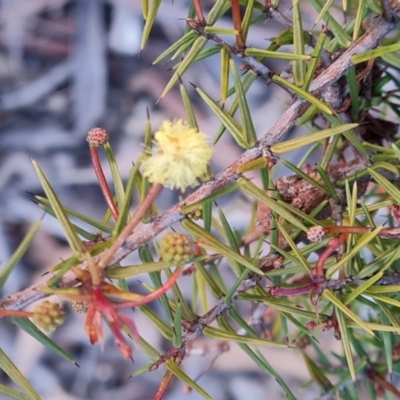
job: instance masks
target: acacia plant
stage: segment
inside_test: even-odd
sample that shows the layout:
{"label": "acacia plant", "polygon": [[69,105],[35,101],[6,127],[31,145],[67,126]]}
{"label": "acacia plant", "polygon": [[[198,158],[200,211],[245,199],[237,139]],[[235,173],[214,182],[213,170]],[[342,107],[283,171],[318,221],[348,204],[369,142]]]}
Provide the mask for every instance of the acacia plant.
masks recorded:
{"label": "acacia plant", "polygon": [[[178,85],[188,118],[165,121],[153,130],[150,116],[144,116],[144,150],[125,181],[121,178],[106,130],[94,127],[87,136],[93,167],[108,207],[102,222],[63,206],[37,162],[32,161],[47,197],[34,196],[39,206],[59,220],[73,255],[52,268],[47,280],[0,300],[0,317],[11,317],[13,322],[68,360],[70,356],[39,329],[53,329],[66,318],[59,306],[42,299],[54,294],[87,314],[84,328],[92,344],[103,339],[103,329],[111,329],[122,358],[134,358],[133,347],[140,347],[149,357],[149,364],[133,372],[135,376],[162,367],[166,371],[153,398],[162,399],[173,379],[180,379],[206,399],[212,398],[181,365],[200,336],[216,341],[235,342],[262,372],[275,378],[288,399],[296,399],[291,388],[258,349],[261,345],[282,348],[282,355],[299,350],[310,373],[310,384],[314,384],[324,398],[357,399],[356,380],[370,397],[399,398],[400,350],[399,244],[400,236],[400,142],[396,120],[400,117],[399,42],[400,2],[393,0],[292,1],[291,7],[272,0],[192,0],[186,14],[184,33],[153,62],[171,61],[172,75],[159,100]],[[287,107],[269,129],[256,130],[246,93],[255,81],[262,80],[266,89],[275,84],[287,92]],[[208,58],[220,68],[220,95],[215,99],[199,85],[192,89],[184,74],[194,64]],[[218,204],[219,198],[239,192],[254,211],[244,231],[237,231]],[[145,334],[122,309],[134,307],[145,314],[171,345],[164,354],[147,342]],[[0,386],[0,392],[13,398],[40,398],[2,351],[0,366],[19,387]],[[224,134],[242,150],[240,157],[222,171],[212,171],[213,149]],[[216,132],[202,133],[191,104],[196,95],[221,123]],[[272,20],[282,29],[260,49],[246,39],[254,27],[263,24],[266,30]],[[144,23],[142,39],[143,52],[162,0],[142,0]],[[32,227],[12,258],[1,267],[0,286],[8,285],[6,280],[40,225],[40,221]],[[163,190],[185,190],[195,188],[171,209],[157,210],[153,202]],[[152,283],[143,295],[130,291],[128,282],[138,274],[148,274]],[[330,334],[341,343],[342,352],[333,354],[320,346],[319,336]],[[191,275],[193,286],[191,300],[181,294],[180,274]],[[98,153],[104,149],[113,177],[111,189],[106,181]],[[125,265],[124,258],[136,250],[140,256],[140,265]],[[305,29],[304,18],[311,8],[316,14],[315,24]],[[91,225],[96,234],[70,222],[70,215]],[[161,302],[163,314],[157,315],[145,304],[154,300]],[[295,148],[302,159],[295,166],[285,154]],[[273,71],[270,61],[281,58],[285,64],[283,71]],[[234,278],[229,285],[220,271],[227,267]],[[302,132],[289,140],[285,136],[299,126]],[[246,302],[254,312],[248,317],[241,312]],[[260,333],[259,324],[268,320],[270,324]],[[38,302],[33,311],[24,311],[25,306]],[[139,204],[131,208],[133,198],[140,198]],[[222,18],[231,25],[218,25]],[[285,166],[285,176],[276,175]]]}

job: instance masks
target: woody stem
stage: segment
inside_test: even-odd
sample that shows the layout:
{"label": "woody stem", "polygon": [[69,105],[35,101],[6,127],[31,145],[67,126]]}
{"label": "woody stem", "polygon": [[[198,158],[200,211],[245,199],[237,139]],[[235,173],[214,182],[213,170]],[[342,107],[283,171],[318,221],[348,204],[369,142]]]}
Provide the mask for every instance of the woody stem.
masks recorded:
{"label": "woody stem", "polygon": [[145,196],[126,225],[112,245],[109,249],[99,261],[98,266],[99,269],[105,269],[109,264],[113,258],[118,249],[123,246],[126,240],[131,234],[133,230],[139,223],[154,201],[163,188],[163,185],[159,183],[154,183],[147,192]]}

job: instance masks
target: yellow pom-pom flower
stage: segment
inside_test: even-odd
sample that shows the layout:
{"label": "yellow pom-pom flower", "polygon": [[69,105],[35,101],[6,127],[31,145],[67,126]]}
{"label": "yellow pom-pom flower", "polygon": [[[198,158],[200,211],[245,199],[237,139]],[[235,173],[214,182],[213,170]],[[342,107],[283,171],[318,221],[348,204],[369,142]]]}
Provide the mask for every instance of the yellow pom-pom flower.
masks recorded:
{"label": "yellow pom-pom flower", "polygon": [[151,183],[159,183],[171,189],[176,188],[183,190],[190,186],[194,186],[198,183],[198,179],[206,174],[208,165],[212,152],[212,148],[207,144],[206,135],[189,126],[188,123],[181,120],[176,120],[172,121],[164,121],[160,128],[155,134],[155,139],[156,143],[154,147],[155,154],[142,162],[143,174]]}

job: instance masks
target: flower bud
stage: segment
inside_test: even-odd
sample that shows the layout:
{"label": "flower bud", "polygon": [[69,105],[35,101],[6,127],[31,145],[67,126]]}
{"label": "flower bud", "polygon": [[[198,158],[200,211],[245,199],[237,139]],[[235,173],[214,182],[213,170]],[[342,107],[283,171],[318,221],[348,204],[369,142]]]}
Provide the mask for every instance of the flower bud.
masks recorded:
{"label": "flower bud", "polygon": [[323,239],[325,235],[325,229],[321,226],[312,226],[307,232],[307,238],[312,242],[321,242]]}
{"label": "flower bud", "polygon": [[188,262],[194,255],[189,237],[187,235],[178,233],[169,233],[161,240],[159,252],[162,259],[165,261],[173,262],[179,264],[184,264]]}
{"label": "flower bud", "polygon": [[52,331],[56,329],[60,325],[64,323],[65,319],[65,312],[61,307],[59,303],[53,303],[49,301],[44,301],[35,306],[33,313],[33,322],[38,326],[46,331]]}
{"label": "flower bud", "polygon": [[93,147],[98,147],[103,146],[107,141],[108,143],[108,135],[107,131],[103,128],[99,127],[95,127],[95,128],[90,129],[87,135],[86,139],[90,146]]}

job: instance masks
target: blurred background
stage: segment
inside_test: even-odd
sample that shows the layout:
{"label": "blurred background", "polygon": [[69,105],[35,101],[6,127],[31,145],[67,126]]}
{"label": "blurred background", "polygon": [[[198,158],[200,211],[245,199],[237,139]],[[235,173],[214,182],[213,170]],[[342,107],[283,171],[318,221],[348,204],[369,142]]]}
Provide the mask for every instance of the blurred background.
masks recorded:
{"label": "blurred background", "polygon": [[[42,217],[43,213],[31,199],[29,193],[42,194],[40,183],[31,165],[30,156],[37,160],[64,205],[96,218],[103,218],[106,207],[90,163],[86,134],[94,125],[107,128],[124,179],[141,151],[147,108],[155,130],[164,119],[186,118],[178,87],[174,88],[161,102],[157,102],[172,73],[166,60],[152,66],[153,60],[183,33],[190,0],[164,0],[146,47],[140,52],[140,44],[143,21],[140,0],[0,0],[0,262],[7,260],[32,222]],[[136,369],[149,362],[139,349],[134,350],[134,363],[122,359],[109,336],[103,352],[98,345],[91,347],[83,328],[84,316],[75,314],[68,310],[69,317],[66,324],[52,335],[53,339],[73,355],[80,368],[60,358],[5,320],[0,321],[0,345],[25,375],[43,398],[51,400],[77,399],[151,399],[163,374],[163,369],[128,379]],[[283,399],[279,386],[271,377],[266,376],[234,345],[218,344],[199,337],[183,365],[192,379],[202,375],[198,382],[215,400]],[[71,254],[56,219],[46,216],[30,250],[10,277],[1,297],[38,281],[44,272]],[[220,124],[196,95],[190,82],[200,86],[215,99],[219,99],[219,56],[215,55],[192,66],[182,79],[191,95],[200,128],[211,138]],[[276,121],[290,97],[278,88],[267,86],[260,77],[249,91],[248,99],[257,132],[261,135]],[[285,379],[299,399],[310,399],[319,396],[316,387],[300,388],[307,376],[303,360],[296,350],[290,352],[267,349],[266,353],[270,362]],[[245,229],[252,207],[241,196],[233,195],[221,203],[228,218],[237,229]],[[211,168],[216,173],[228,165],[242,152],[226,134],[216,146]],[[248,44],[264,47],[282,28],[275,21],[267,20],[251,28]],[[137,312],[132,314],[141,334],[154,346],[163,353],[171,346],[165,342],[144,316]],[[199,395],[188,392],[182,383],[174,380],[166,399],[199,399]],[[162,212],[177,201],[179,193],[164,191],[158,208]],[[267,67],[277,72],[287,67],[287,62],[271,61]],[[311,27],[316,13],[309,12],[304,23],[306,29]],[[291,17],[290,2],[282,2],[280,10]],[[217,25],[231,27],[230,15],[226,15]],[[202,0],[206,11],[214,4],[214,0]],[[190,277],[186,277],[188,290],[186,295],[190,296]],[[1,382],[8,383],[6,376],[0,374]],[[245,309],[243,314],[250,316],[253,310]],[[290,161],[295,162],[300,158],[293,154]]]}

